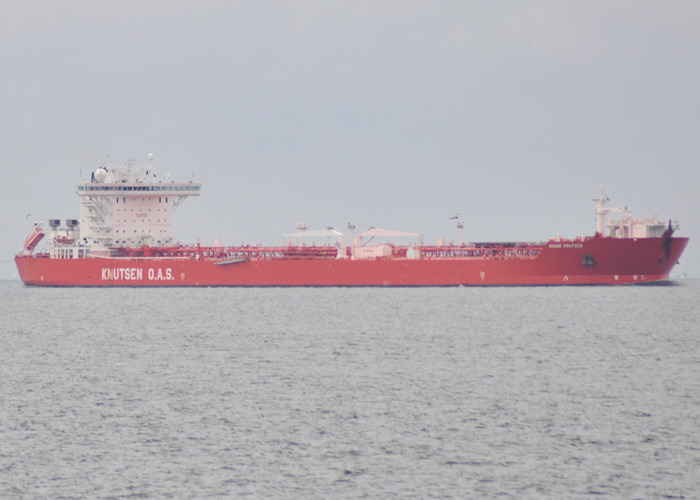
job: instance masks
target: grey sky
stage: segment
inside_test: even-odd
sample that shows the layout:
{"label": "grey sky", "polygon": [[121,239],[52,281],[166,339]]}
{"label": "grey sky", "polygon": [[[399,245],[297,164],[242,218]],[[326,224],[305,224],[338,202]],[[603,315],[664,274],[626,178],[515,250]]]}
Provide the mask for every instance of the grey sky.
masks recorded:
{"label": "grey sky", "polygon": [[676,219],[691,242],[674,274],[700,275],[699,131],[700,127],[700,2],[625,2],[369,1],[327,2],[143,1],[101,1],[8,2],[0,10],[0,168],[2,172],[0,278],[17,277],[13,260],[33,220],[78,217],[78,201],[73,185],[110,155],[113,163],[154,153],[157,170],[180,179],[199,178],[204,184],[202,197],[185,201],[174,216],[174,233],[182,242],[277,243],[303,218],[311,228],[333,226],[344,231],[347,223],[423,232],[427,242],[457,240],[458,232],[449,217],[458,212],[464,217],[466,240],[543,240],[556,235],[572,236],[594,232],[593,199],[602,180],[613,205],[628,205],[636,215]]}

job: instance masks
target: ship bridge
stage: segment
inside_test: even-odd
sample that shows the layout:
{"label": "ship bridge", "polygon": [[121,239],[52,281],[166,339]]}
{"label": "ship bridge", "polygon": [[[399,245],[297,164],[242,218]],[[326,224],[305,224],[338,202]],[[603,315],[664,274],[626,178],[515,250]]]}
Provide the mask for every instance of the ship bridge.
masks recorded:
{"label": "ship bridge", "polygon": [[158,247],[173,245],[172,229],[172,211],[187,198],[200,195],[201,183],[193,181],[185,182],[174,182],[169,174],[160,178],[153,170],[152,162],[153,156],[149,154],[149,166],[137,166],[133,160],[117,167],[103,166],[92,172],[90,181],[77,185],[77,193],[80,198],[80,237],[77,243],[81,246],[96,248],[105,248],[113,246],[133,248],[145,245]]}

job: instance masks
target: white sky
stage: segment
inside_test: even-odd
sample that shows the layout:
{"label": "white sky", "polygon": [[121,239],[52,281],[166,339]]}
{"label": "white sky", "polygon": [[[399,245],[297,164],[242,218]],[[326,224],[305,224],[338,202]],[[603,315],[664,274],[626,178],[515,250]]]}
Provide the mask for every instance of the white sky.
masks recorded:
{"label": "white sky", "polygon": [[347,223],[425,233],[425,242],[459,239],[451,215],[463,214],[466,240],[544,240],[554,235],[572,236],[594,232],[593,200],[602,181],[613,206],[628,205],[636,215],[676,219],[691,242],[674,274],[700,277],[700,170],[697,166],[700,150],[700,4],[696,1],[516,2],[486,1],[147,1],[42,1],[5,2],[0,8],[0,146],[1,198],[0,279],[18,277],[12,260],[34,220],[78,217],[78,201],[74,186],[109,155],[114,163],[155,153],[156,170],[186,181],[193,175],[204,183],[202,197],[185,201],[174,216],[174,234],[182,242],[277,243],[303,218],[311,229],[332,226],[345,232]]}

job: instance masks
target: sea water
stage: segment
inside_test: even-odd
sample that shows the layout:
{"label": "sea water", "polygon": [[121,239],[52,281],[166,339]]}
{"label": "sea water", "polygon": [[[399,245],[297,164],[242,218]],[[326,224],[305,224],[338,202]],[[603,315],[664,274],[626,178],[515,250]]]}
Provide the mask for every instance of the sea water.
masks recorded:
{"label": "sea water", "polygon": [[700,281],[684,280],[674,286],[441,288],[224,288],[141,289],[31,288],[12,281],[0,282],[0,497],[44,498],[123,497],[377,498],[554,497],[693,498],[700,494]]}

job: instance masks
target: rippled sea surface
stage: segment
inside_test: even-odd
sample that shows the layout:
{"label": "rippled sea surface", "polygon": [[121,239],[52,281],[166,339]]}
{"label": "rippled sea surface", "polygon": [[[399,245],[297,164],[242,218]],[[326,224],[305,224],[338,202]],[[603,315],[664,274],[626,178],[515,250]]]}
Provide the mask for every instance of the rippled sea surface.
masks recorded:
{"label": "rippled sea surface", "polygon": [[398,288],[140,289],[30,288],[11,281],[0,284],[0,497],[163,497],[248,496],[252,498],[549,497],[697,498],[700,491],[700,281],[685,280],[674,286],[548,288]]}

